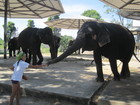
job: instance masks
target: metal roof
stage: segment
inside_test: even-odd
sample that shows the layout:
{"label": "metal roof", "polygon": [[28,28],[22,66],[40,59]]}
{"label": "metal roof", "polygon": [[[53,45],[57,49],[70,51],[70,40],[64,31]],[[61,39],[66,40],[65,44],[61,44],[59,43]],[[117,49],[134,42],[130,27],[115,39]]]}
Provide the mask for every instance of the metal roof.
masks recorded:
{"label": "metal roof", "polygon": [[102,2],[106,3],[106,4],[118,9],[131,10],[136,10],[134,11],[140,10],[140,0],[99,0]]}
{"label": "metal roof", "polygon": [[140,11],[129,11],[121,10],[119,13],[120,15],[126,18],[138,20],[140,20]]}
{"label": "metal roof", "polygon": [[46,24],[50,27],[54,27],[68,29],[79,29],[82,25],[84,22],[89,21],[95,21],[99,22],[100,21],[94,18],[91,18],[83,16],[79,16],[81,17],[73,17],[65,18],[57,19],[45,22],[45,24]]}
{"label": "metal roof", "polygon": [[[43,18],[51,16],[61,14],[59,13],[64,13],[64,10],[60,1],[61,0],[6,0],[7,2],[7,17],[10,18]],[[0,0],[0,17],[4,17],[5,6],[6,4],[5,5],[5,0]]]}

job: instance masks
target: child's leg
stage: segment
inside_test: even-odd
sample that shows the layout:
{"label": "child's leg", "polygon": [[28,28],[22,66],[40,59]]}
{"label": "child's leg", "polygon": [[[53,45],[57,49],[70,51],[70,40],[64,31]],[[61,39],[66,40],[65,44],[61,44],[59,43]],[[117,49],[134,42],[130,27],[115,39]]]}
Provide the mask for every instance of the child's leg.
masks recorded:
{"label": "child's leg", "polygon": [[19,85],[18,87],[18,82],[17,84],[13,84],[12,82],[12,93],[10,99],[10,105],[13,105],[14,97],[16,96],[18,89]]}
{"label": "child's leg", "polygon": [[20,96],[20,83],[18,83],[18,90],[16,94],[16,105],[21,105],[19,104]]}

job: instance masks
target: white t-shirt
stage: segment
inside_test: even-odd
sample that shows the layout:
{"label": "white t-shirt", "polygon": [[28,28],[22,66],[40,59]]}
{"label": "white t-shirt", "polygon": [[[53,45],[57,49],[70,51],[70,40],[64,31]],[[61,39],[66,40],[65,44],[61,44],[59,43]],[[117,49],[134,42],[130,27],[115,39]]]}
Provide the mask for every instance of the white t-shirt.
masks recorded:
{"label": "white t-shirt", "polygon": [[28,68],[29,65],[30,64],[24,61],[20,60],[18,66],[17,64],[18,60],[13,66],[14,66],[14,72],[11,78],[11,80],[20,81],[22,80],[22,77],[24,72],[26,68]]}

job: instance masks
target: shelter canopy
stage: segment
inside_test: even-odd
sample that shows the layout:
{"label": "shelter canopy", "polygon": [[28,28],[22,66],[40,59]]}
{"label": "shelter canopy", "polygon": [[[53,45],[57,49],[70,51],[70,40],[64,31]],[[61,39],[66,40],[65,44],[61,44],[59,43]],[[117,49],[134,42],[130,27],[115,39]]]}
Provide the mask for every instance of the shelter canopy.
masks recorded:
{"label": "shelter canopy", "polygon": [[140,20],[140,11],[129,11],[121,10],[119,13],[120,15],[126,18],[138,20]]}
{"label": "shelter canopy", "polygon": [[106,4],[118,9],[132,10],[136,10],[134,11],[139,10],[140,10],[140,0],[99,0],[102,2],[106,3]]}
{"label": "shelter canopy", "polygon": [[[7,16],[9,18],[43,18],[51,16],[61,14],[59,13],[64,13],[64,10],[60,1],[58,0],[6,0],[8,1]],[[0,17],[4,17],[5,5],[5,0],[0,0]]]}
{"label": "shelter canopy", "polygon": [[91,18],[83,16],[79,16],[77,17],[68,17],[70,18],[67,17],[53,20],[45,22],[45,24],[46,24],[50,27],[54,27],[66,29],[79,29],[83,24],[84,23],[88,21],[94,21],[101,22],[101,21],[94,18]]}

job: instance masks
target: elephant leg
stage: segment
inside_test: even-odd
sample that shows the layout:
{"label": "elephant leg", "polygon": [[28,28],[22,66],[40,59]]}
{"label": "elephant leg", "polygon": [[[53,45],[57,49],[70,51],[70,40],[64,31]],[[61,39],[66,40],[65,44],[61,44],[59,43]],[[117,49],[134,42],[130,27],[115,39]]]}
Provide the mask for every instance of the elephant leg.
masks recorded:
{"label": "elephant leg", "polygon": [[120,75],[117,68],[117,63],[116,59],[110,58],[112,59],[109,59],[110,64],[112,72],[113,72],[114,76],[114,80],[116,81],[120,81]]}
{"label": "elephant leg", "polygon": [[37,55],[38,55],[39,61],[36,63],[39,65],[41,65],[43,61],[43,57],[41,53],[41,51],[39,51]]}
{"label": "elephant leg", "polygon": [[35,65],[37,64],[37,58],[36,53],[33,53],[33,60],[32,64]]}
{"label": "elephant leg", "polygon": [[121,74],[121,78],[125,78],[130,77],[130,72],[128,64],[128,61],[124,61],[122,67]]}
{"label": "elephant leg", "polygon": [[26,55],[26,60],[25,61],[29,63],[31,63],[29,61],[28,54],[28,50],[26,49],[22,49],[22,50]]}
{"label": "elephant leg", "polygon": [[31,62],[32,55],[30,51],[29,50],[29,54],[28,63],[32,63]]}
{"label": "elephant leg", "polygon": [[15,50],[13,50],[13,52],[14,58],[16,55],[15,54]]}
{"label": "elephant leg", "polygon": [[80,54],[80,49],[78,49],[78,54]]}
{"label": "elephant leg", "polygon": [[17,54],[19,54],[21,49],[19,46],[17,49]]}
{"label": "elephant leg", "polygon": [[98,52],[94,51],[94,58],[96,66],[97,72],[97,76],[96,81],[99,82],[104,82],[103,72],[102,67],[102,65],[101,54],[97,51]]}
{"label": "elephant leg", "polygon": [[12,51],[13,50],[9,49],[9,58],[12,57]]}

